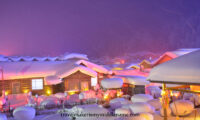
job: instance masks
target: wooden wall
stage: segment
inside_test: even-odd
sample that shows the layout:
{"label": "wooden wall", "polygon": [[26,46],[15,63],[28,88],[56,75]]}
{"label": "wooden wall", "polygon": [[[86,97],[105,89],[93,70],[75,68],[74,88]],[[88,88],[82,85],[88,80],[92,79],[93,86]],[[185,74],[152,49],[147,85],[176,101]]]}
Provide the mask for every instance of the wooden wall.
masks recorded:
{"label": "wooden wall", "polygon": [[91,76],[85,74],[80,72],[80,71],[77,72],[67,77],[63,78],[65,87],[65,91],[69,91],[73,89],[70,89],[74,86],[78,87],[77,88],[77,90],[81,91],[81,82],[85,81],[88,82],[89,86],[89,89],[91,89]]}
{"label": "wooden wall", "polygon": [[[36,78],[25,78],[23,79],[6,80],[3,80],[5,81],[0,80],[0,96],[2,93],[3,88],[8,94],[16,94],[12,92],[13,87],[13,83],[18,83],[20,87],[19,92],[19,93],[23,93],[27,92],[32,91],[33,94],[42,94],[44,93],[44,89],[42,90],[32,90],[32,79],[38,79]],[[43,88],[45,88],[44,84],[44,80],[43,83]]]}

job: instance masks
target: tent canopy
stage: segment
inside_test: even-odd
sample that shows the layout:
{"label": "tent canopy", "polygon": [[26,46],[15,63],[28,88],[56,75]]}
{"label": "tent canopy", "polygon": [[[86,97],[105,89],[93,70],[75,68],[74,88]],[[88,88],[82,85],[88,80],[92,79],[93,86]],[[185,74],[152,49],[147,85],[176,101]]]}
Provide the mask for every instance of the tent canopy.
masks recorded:
{"label": "tent canopy", "polygon": [[198,50],[193,52],[192,52],[176,58],[172,60],[168,61],[153,68],[150,73],[147,79],[152,82],[164,83],[179,84],[200,84],[200,50]]}

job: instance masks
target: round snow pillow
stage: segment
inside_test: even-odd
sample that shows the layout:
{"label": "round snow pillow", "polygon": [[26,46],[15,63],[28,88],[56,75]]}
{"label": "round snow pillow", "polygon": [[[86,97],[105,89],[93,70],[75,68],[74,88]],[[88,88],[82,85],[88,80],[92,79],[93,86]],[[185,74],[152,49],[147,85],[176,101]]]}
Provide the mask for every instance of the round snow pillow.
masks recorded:
{"label": "round snow pillow", "polygon": [[43,107],[41,108],[46,108],[47,109],[56,107],[56,101],[52,100],[46,100],[42,101],[40,105]]}
{"label": "round snow pillow", "polygon": [[110,105],[112,109],[116,109],[121,107],[122,106],[127,104],[131,104],[132,102],[124,98],[116,98],[111,100],[110,101]]}
{"label": "round snow pillow", "polygon": [[117,120],[146,120],[144,117],[140,116],[133,116],[129,117],[122,117],[118,119],[114,119]]}
{"label": "round snow pillow", "polygon": [[119,108],[115,110],[115,114],[128,114],[129,115],[130,114],[130,110],[125,108]]}
{"label": "round snow pillow", "polygon": [[[170,116],[171,114],[171,110],[169,106],[167,109],[166,107],[167,116]],[[163,116],[164,116],[164,109],[162,107],[160,110],[160,115]]]}
{"label": "round snow pillow", "polygon": [[149,103],[141,102],[136,102],[131,105],[130,106],[131,112],[135,114],[142,113],[154,113],[155,112],[155,108],[148,104]]}
{"label": "round snow pillow", "polygon": [[34,108],[26,106],[22,107],[19,107],[17,108],[13,111],[13,115],[16,120],[32,120],[35,116],[35,114],[36,112]]}
{"label": "round snow pillow", "polygon": [[148,113],[142,113],[138,116],[140,116],[146,119],[147,120],[154,120],[154,118],[152,114]]}
{"label": "round snow pillow", "polygon": [[192,102],[185,100],[178,100],[174,102],[170,104],[170,105],[172,112],[174,115],[183,116],[189,115],[194,109],[194,104]]}
{"label": "round snow pillow", "polygon": [[159,99],[151,99],[153,100],[148,100],[150,101],[146,102],[155,108],[155,110],[159,110],[162,106],[162,105]]}
{"label": "round snow pillow", "polygon": [[49,115],[43,118],[42,120],[72,120],[64,114],[51,114],[53,115]]}
{"label": "round snow pillow", "polygon": [[5,114],[1,113],[0,114],[0,120],[7,120],[7,116]]}
{"label": "round snow pillow", "polygon": [[131,101],[134,103],[135,102],[146,102],[153,99],[154,98],[150,95],[144,94],[137,94],[131,97]]}

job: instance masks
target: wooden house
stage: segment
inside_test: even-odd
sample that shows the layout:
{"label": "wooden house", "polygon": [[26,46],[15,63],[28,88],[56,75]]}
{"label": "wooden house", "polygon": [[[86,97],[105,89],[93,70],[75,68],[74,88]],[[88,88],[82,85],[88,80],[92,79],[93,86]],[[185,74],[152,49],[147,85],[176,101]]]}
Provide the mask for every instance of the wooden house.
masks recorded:
{"label": "wooden house", "polygon": [[[77,60],[69,59],[71,60],[57,61],[45,61],[47,60],[42,61],[38,60],[39,61],[22,61],[10,62],[4,61],[6,62],[0,62],[1,69],[0,74],[1,77],[0,82],[0,91],[5,90],[7,94],[13,94],[26,93],[30,91],[34,94],[45,94],[49,95],[53,93],[67,91],[65,92],[72,91],[80,92],[82,91],[92,89],[98,82],[100,74],[102,74],[103,76],[102,80],[109,72],[109,71],[102,67],[100,69],[99,65],[90,62],[85,60]],[[78,64],[81,63],[83,64]]]}
{"label": "wooden house", "polygon": [[152,67],[152,65],[150,61],[144,59],[143,61],[138,64],[140,67],[141,68],[142,66],[143,69],[147,69]]}

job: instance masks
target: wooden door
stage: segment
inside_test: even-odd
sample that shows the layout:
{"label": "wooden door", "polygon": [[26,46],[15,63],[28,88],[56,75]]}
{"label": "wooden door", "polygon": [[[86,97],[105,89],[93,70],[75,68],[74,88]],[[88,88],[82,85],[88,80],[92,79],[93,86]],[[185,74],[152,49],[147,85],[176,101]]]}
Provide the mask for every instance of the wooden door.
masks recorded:
{"label": "wooden door", "polygon": [[81,91],[85,91],[89,90],[89,82],[87,81],[81,81]]}
{"label": "wooden door", "polygon": [[19,94],[21,92],[20,87],[20,82],[13,82],[12,85],[12,94]]}

